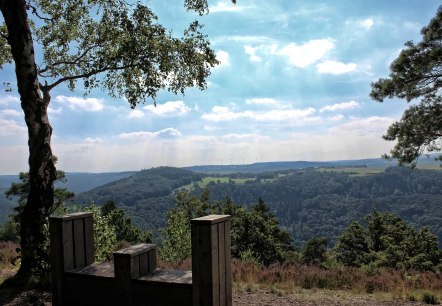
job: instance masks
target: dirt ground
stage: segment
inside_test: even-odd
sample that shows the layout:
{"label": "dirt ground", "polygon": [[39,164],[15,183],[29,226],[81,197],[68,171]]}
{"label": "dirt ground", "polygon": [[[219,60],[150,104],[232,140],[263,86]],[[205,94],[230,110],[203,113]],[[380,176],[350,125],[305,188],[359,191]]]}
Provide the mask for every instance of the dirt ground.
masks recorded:
{"label": "dirt ground", "polygon": [[420,302],[413,302],[401,300],[394,301],[390,300],[381,300],[377,297],[370,295],[356,295],[331,291],[316,291],[310,290],[299,294],[281,295],[263,291],[254,293],[240,292],[235,292],[233,296],[233,305],[243,306],[248,305],[255,305],[264,306],[279,305],[283,306],[288,305],[317,306],[345,306],[362,306],[366,305],[375,306],[416,306],[427,305]]}
{"label": "dirt ground", "polygon": [[[237,306],[244,305],[250,306],[255,305],[266,306],[281,305],[326,306],[338,305],[340,306],[347,305],[362,306],[366,305],[375,306],[420,306],[425,304],[418,302],[381,300],[372,295],[356,295],[331,291],[324,291],[308,290],[298,294],[291,294],[289,295],[272,293],[268,291],[261,291],[252,293],[235,291],[233,295],[233,305]],[[22,290],[0,289],[0,305],[9,306],[20,306],[24,305],[41,306],[47,306],[51,305],[51,294],[47,292],[32,290]]]}

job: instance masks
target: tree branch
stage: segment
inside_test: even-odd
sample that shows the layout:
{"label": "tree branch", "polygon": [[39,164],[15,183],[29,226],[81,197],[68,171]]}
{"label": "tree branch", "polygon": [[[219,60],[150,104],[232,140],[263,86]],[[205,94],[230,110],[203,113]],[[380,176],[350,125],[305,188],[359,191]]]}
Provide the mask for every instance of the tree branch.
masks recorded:
{"label": "tree branch", "polygon": [[90,72],[78,75],[70,76],[61,78],[49,85],[46,85],[48,89],[49,90],[50,90],[55,87],[61,83],[72,80],[74,80],[91,77],[91,76],[107,71],[123,70],[126,69],[131,68],[137,66],[134,64],[130,64],[132,65],[127,65],[119,67],[106,67],[99,69],[91,70]]}
{"label": "tree branch", "polygon": [[32,13],[33,14],[37,17],[42,20],[48,21],[52,23],[54,23],[54,20],[53,19],[41,16],[39,14],[36,8],[28,3],[26,5],[27,9],[31,9]]}
{"label": "tree branch", "polygon": [[[79,61],[86,56],[89,51],[98,46],[100,45],[98,44],[96,44],[88,48],[81,54],[75,59],[72,61],[61,61],[53,63],[52,62],[50,66],[53,67],[60,65],[74,65],[78,64]],[[42,74],[48,71],[50,67],[46,67],[40,70],[39,69],[39,74]]]}

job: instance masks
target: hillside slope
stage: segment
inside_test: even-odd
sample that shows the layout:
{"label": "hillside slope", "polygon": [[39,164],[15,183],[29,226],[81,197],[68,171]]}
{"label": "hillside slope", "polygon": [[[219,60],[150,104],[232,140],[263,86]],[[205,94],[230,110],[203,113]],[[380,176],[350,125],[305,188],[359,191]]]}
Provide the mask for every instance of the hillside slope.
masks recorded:
{"label": "hillside slope", "polygon": [[442,171],[426,170],[411,170],[407,168],[390,167],[383,172],[367,175],[358,175],[337,171],[332,168],[325,171],[313,168],[280,171],[261,174],[236,174],[226,178],[218,175],[213,177],[183,169],[162,167],[142,171],[130,177],[98,187],[86,193],[78,195],[76,202],[88,202],[93,201],[101,205],[111,198],[133,217],[135,223],[147,229],[157,230],[164,225],[167,212],[174,204],[173,192],[185,188],[195,195],[199,195],[203,188],[210,188],[212,200],[224,200],[227,195],[237,204],[252,205],[261,197],[284,226],[290,231],[297,246],[301,245],[310,238],[316,236],[328,237],[331,247],[341,231],[353,220],[363,221],[363,216],[375,209],[391,211],[416,227],[427,226],[437,235],[442,246]]}

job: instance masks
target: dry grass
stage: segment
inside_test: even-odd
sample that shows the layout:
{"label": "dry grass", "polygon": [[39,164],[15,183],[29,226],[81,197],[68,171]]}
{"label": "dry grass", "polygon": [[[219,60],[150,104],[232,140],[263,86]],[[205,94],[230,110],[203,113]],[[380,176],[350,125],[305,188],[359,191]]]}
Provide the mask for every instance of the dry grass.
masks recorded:
{"label": "dry grass", "polygon": [[[373,271],[364,271],[359,269],[344,267],[325,269],[297,264],[275,264],[268,267],[257,266],[253,263],[232,259],[232,272],[235,289],[240,292],[254,293],[263,290],[268,291],[279,296],[289,294],[308,294],[316,290],[333,290],[342,297],[346,295],[363,295],[370,294],[384,300],[413,300],[420,301],[425,293],[433,294],[442,301],[442,274],[430,272],[404,271],[389,269],[377,269]],[[191,270],[191,264],[190,259],[179,263],[172,264],[161,262],[159,267],[170,269]]]}
{"label": "dry grass", "polygon": [[260,289],[270,290],[278,295],[285,294],[298,294],[307,290],[332,290],[354,294],[374,294],[383,299],[418,300],[427,292],[434,294],[440,301],[442,297],[442,274],[430,272],[404,271],[388,269],[380,269],[373,273],[368,273],[358,269],[343,267],[324,270],[318,267],[295,264],[276,264],[265,268],[243,261],[233,260],[232,269],[234,283],[238,290],[250,292],[255,292]]}
{"label": "dry grass", "polygon": [[16,250],[19,246],[18,244],[10,242],[0,242],[0,284],[4,282],[4,280],[14,275],[18,269],[19,265],[18,254]]}

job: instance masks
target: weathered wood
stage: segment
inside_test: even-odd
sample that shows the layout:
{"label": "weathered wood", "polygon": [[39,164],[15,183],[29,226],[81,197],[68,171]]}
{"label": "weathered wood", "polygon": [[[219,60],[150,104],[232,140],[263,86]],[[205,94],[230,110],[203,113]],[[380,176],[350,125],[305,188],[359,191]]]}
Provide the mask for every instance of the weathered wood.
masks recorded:
{"label": "weathered wood", "polygon": [[85,258],[84,232],[84,226],[83,221],[82,219],[72,220],[73,224],[73,230],[74,252],[74,266],[75,268],[84,267],[86,263]]}
{"label": "weathered wood", "polygon": [[89,265],[95,262],[95,251],[94,240],[93,225],[93,221],[92,216],[89,218],[83,218],[84,224],[84,230],[85,252],[85,261],[86,259],[85,265]]}
{"label": "weathered wood", "polygon": [[[156,269],[156,256],[149,256],[150,253],[156,253],[156,246],[152,244],[145,244],[145,243],[129,247],[125,249],[114,252],[115,287],[118,302],[122,305],[132,305],[132,280],[148,274],[151,268]],[[155,262],[150,262],[150,259],[155,259]],[[144,265],[142,268],[140,263]]]}
{"label": "weathered wood", "polygon": [[74,257],[74,252],[73,231],[72,220],[69,220],[65,222],[62,222],[62,236],[63,246],[62,244],[63,249],[64,263],[63,271],[67,271],[75,268]]}
{"label": "weathered wood", "polygon": [[224,215],[212,215],[191,220],[192,259],[193,289],[193,306],[207,306],[228,306],[232,305],[231,289],[231,282],[226,282],[227,278],[231,277],[230,260],[230,216]]}
{"label": "weathered wood", "polygon": [[114,253],[114,263],[93,264],[94,253],[93,242],[92,213],[78,213],[61,217],[51,217],[50,226],[52,275],[53,279],[53,305],[145,305],[168,306],[180,305],[187,306],[232,306],[230,252],[230,216],[220,215],[213,215],[191,220],[192,258],[192,271],[172,271],[156,269],[157,257],[155,244],[140,244],[118,251]]}
{"label": "weathered wood", "polygon": [[92,213],[76,213],[60,217],[56,216],[50,217],[50,241],[51,263],[52,288],[53,296],[53,305],[66,305],[65,282],[65,273],[76,268],[83,267],[92,262],[94,257],[93,238],[93,226]]}

